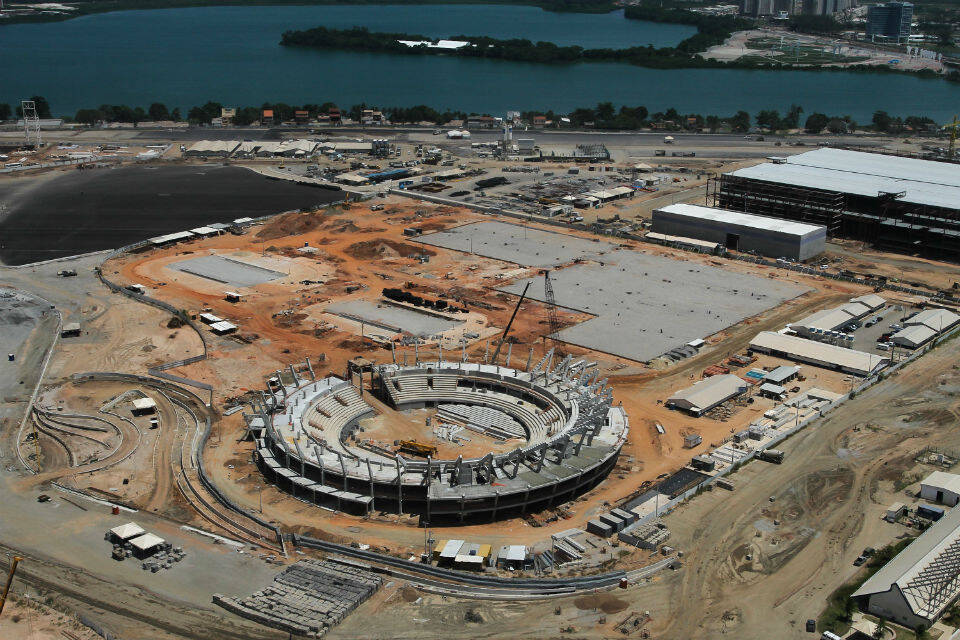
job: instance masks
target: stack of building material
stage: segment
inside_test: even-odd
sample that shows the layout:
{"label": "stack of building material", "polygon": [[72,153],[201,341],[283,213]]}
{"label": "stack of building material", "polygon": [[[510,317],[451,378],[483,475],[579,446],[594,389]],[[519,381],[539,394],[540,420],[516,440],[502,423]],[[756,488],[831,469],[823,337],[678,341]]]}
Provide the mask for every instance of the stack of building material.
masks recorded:
{"label": "stack of building material", "polygon": [[306,636],[319,637],[342,620],[359,605],[373,595],[382,585],[382,579],[363,568],[325,561],[302,560],[277,576],[271,585],[242,600],[214,593],[213,602],[238,615],[271,627]]}

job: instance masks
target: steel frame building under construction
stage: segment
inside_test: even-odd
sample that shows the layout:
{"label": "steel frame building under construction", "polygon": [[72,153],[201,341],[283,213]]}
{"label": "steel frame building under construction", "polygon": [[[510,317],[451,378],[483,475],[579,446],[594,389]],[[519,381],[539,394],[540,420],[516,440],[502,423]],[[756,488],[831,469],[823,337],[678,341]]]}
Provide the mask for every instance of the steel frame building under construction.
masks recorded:
{"label": "steel frame building under construction", "polygon": [[866,241],[880,248],[941,258],[960,258],[960,164],[891,156],[875,153],[824,148],[723,174],[708,183],[707,199],[713,206],[760,215],[824,225],[830,235]]}

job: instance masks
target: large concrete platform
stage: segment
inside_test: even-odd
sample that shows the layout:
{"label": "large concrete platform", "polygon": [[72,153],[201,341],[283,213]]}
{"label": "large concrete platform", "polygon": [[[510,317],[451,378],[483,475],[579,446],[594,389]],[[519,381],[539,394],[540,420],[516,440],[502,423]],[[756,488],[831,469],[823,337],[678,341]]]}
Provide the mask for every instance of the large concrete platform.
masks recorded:
{"label": "large concrete platform", "polygon": [[[638,361],[649,361],[694,339],[706,337],[810,290],[797,285],[630,250],[619,250],[604,255],[604,264],[592,263],[572,266],[551,273],[557,305],[593,314],[595,318],[560,331],[559,338],[565,342]],[[544,300],[542,276],[531,287],[527,297]],[[520,281],[501,289],[519,295],[527,281]]]}
{"label": "large concrete platform", "polygon": [[386,304],[378,305],[372,302],[360,300],[351,300],[332,304],[326,307],[325,311],[337,315],[357,321],[362,321],[392,331],[406,331],[418,337],[428,337],[452,328],[462,323],[409,309]]}
{"label": "large concrete platform", "polygon": [[444,231],[425,235],[420,240],[425,244],[461,251],[532,267],[547,267],[570,262],[577,258],[593,258],[602,260],[604,255],[615,249],[617,245],[604,241],[587,239],[556,232],[526,227],[522,225],[495,221],[468,224]]}
{"label": "large concrete platform", "polygon": [[280,278],[287,274],[235,259],[217,255],[209,255],[189,259],[171,264],[170,268],[235,287],[245,287],[254,286]]}

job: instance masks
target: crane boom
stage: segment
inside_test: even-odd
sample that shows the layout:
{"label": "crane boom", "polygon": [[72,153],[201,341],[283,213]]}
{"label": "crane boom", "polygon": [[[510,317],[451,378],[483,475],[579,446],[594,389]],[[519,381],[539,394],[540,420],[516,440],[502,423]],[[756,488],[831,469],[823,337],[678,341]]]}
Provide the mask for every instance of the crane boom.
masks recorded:
{"label": "crane boom", "polygon": [[17,567],[22,558],[18,556],[13,556],[5,587],[2,594],[0,594],[0,613],[1,615],[17,568]]}
{"label": "crane boom", "polygon": [[[555,342],[559,343],[558,336],[561,327],[557,313],[557,308],[553,286],[550,277],[550,270],[542,270],[544,276],[545,294],[548,310],[548,316],[550,331],[550,336]],[[562,355],[562,352],[557,348],[558,355]]]}
{"label": "crane boom", "polygon": [[524,288],[513,312],[499,341],[492,359],[492,363],[497,363],[499,354],[512,326],[515,318],[530,286],[530,282],[527,282]]}

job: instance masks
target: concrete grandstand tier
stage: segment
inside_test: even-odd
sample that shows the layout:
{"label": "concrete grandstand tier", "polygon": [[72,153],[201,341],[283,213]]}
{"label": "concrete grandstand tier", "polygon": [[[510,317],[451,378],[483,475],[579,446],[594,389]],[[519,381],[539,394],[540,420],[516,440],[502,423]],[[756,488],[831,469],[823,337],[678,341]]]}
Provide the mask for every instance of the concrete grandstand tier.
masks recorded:
{"label": "concrete grandstand tier", "polygon": [[555,364],[552,351],[529,371],[477,363],[437,361],[408,366],[380,364],[372,372],[372,386],[379,399],[399,411],[434,406],[478,423],[486,421],[494,439],[520,440],[514,450],[473,458],[439,459],[406,457],[358,437],[358,420],[375,412],[352,383],[332,377],[307,382],[293,375],[293,384],[272,389],[247,422],[258,443],[258,462],[263,474],[294,495],[332,508],[359,513],[375,510],[419,515],[430,523],[504,519],[565,502],[598,485],[612,469],[628,434],[628,419],[621,407],[612,407],[612,394],[605,381],[590,373],[587,363],[569,356]]}

